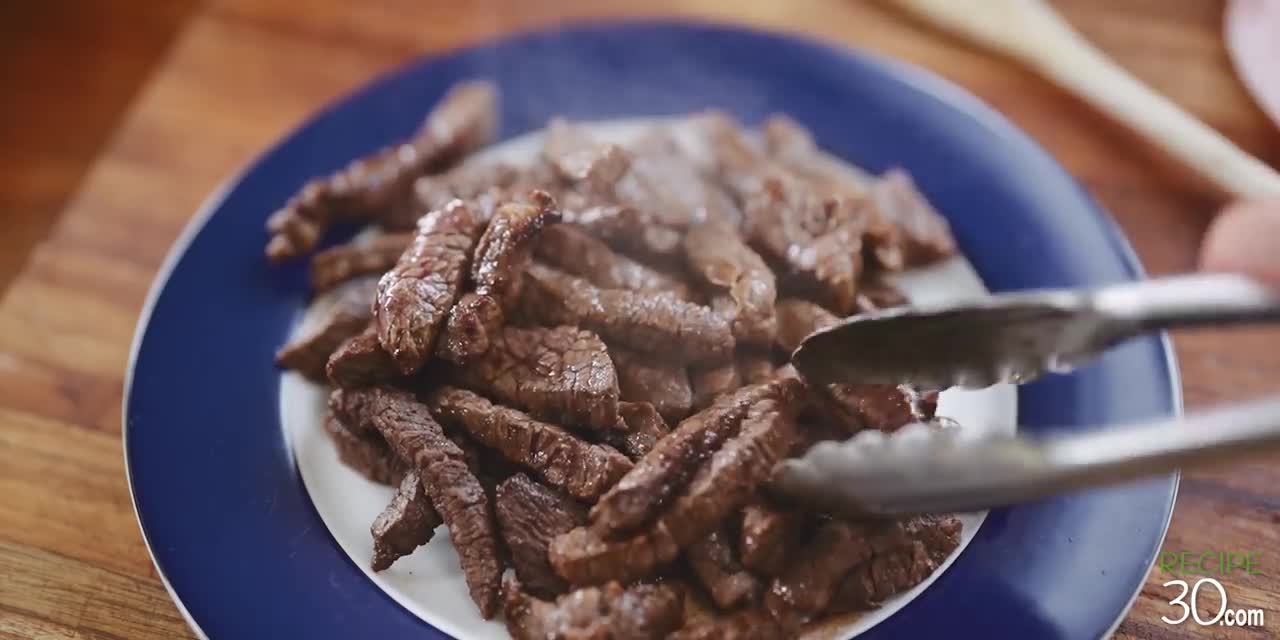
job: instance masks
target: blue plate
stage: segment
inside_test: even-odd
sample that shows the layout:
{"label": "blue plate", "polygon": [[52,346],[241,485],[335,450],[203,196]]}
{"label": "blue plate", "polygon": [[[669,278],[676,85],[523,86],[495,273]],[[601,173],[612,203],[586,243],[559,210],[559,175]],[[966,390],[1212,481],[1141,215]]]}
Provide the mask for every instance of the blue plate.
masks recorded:
{"label": "blue plate", "polygon": [[[481,76],[495,79],[503,92],[503,138],[538,128],[554,115],[593,119],[723,108],[752,123],[777,110],[809,125],[827,150],[874,171],[903,165],[950,221],[964,253],[992,291],[1098,284],[1142,278],[1141,266],[1115,225],[1058,164],[1023,134],[968,94],[920,70],[872,55],[793,37],[729,27],[668,22],[617,25],[591,25],[523,35],[410,65],[328,108],[265,154],[209,201],[176,244],[154,286],[139,325],[126,390],[126,462],[140,524],[159,571],[192,624],[213,639],[299,637],[314,639],[445,637],[395,603],[363,575],[326,531],[293,464],[278,413],[279,374],[271,360],[307,297],[304,265],[272,268],[263,257],[263,219],[308,179],[412,133],[424,110],[456,81]],[[993,512],[955,564],[919,598],[862,637],[874,639],[954,636],[1094,639],[1114,628],[1141,586],[1162,541],[1175,497],[1176,475]],[[1126,344],[1076,374],[1048,378],[1019,390],[1020,425],[1028,431],[1071,430],[1087,425],[1174,414],[1181,408],[1176,370],[1167,340],[1155,336]]]}

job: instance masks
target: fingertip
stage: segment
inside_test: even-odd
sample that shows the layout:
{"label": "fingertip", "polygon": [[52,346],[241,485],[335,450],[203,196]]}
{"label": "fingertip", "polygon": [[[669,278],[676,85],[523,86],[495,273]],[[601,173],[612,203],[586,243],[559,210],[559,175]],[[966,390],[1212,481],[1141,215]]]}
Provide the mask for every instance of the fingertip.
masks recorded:
{"label": "fingertip", "polygon": [[1280,283],[1280,201],[1272,202],[1247,202],[1230,205],[1211,223],[1201,247],[1200,265],[1203,270],[1212,271],[1241,272],[1270,281]]}

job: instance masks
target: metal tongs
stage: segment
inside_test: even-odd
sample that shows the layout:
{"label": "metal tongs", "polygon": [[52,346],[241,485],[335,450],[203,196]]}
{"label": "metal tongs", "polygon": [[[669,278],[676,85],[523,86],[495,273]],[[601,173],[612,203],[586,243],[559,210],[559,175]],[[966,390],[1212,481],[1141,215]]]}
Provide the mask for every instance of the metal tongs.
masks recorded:
{"label": "metal tongs", "polygon": [[[964,427],[948,428],[924,424],[909,425],[891,435],[868,430],[847,441],[818,444],[801,457],[781,463],[774,478],[774,490],[809,505],[854,516],[894,516],[931,512],[975,511],[1213,462],[1231,454],[1280,445],[1280,396],[1260,401],[1211,410],[1182,417],[1044,437],[1028,435],[968,435]],[[1066,372],[1130,337],[1168,328],[1280,321],[1280,293],[1247,277],[1228,273],[1171,277],[1085,290],[1054,290],[990,296],[967,304],[942,307],[905,307],[857,316],[809,335],[792,356],[793,364],[810,383],[912,383],[928,388],[983,387],[998,383],[1025,383],[1049,372]]]}

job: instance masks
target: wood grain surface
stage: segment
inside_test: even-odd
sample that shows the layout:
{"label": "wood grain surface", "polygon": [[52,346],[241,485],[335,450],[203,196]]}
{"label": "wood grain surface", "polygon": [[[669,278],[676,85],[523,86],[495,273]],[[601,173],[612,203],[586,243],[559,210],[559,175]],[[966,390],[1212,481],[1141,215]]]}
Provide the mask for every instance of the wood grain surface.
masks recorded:
{"label": "wood grain surface", "polygon": [[[528,27],[553,25],[566,19],[648,15],[691,16],[793,31],[881,52],[924,66],[962,85],[998,109],[1049,149],[1114,215],[1153,274],[1190,270],[1207,221],[1217,205],[1211,192],[1076,100],[1021,70],[905,19],[876,3],[855,1],[689,0],[526,2],[427,3],[416,0],[311,0],[295,3],[221,0],[202,3],[145,37],[161,44],[148,49],[126,37],[101,37],[91,47],[72,37],[55,47],[77,65],[151,50],[153,69],[120,119],[99,118],[99,127],[57,149],[43,149],[54,164],[97,153],[85,172],[70,169],[21,180],[4,173],[3,253],[25,255],[25,264],[0,262],[0,355],[0,638],[179,638],[191,636],[159,581],[140,538],[125,481],[120,443],[122,385],[133,331],[145,294],[170,244],[208,193],[313,110],[414,57]],[[1253,105],[1231,72],[1220,35],[1221,2],[1214,0],[1062,0],[1056,3],[1070,21],[1132,72],[1273,166],[1280,162],[1280,134]],[[1262,574],[1225,580],[1233,606],[1267,608],[1267,629],[1197,629],[1192,623],[1168,627],[1159,617],[1171,614],[1163,575],[1153,574],[1117,638],[1270,638],[1280,630],[1280,458],[1272,456],[1184,476],[1166,551],[1260,551]],[[1188,407],[1258,396],[1280,385],[1280,333],[1272,329],[1176,335]],[[122,15],[153,14],[164,2],[95,0]],[[71,92],[67,119],[94,109],[99,94]],[[56,114],[10,105],[5,114],[57,125]],[[66,204],[37,216],[29,202]],[[1216,595],[1199,602],[1205,612],[1217,611]],[[106,19],[85,27],[90,33],[112,28]],[[22,44],[0,43],[4,58]],[[23,162],[3,166],[20,173]]]}

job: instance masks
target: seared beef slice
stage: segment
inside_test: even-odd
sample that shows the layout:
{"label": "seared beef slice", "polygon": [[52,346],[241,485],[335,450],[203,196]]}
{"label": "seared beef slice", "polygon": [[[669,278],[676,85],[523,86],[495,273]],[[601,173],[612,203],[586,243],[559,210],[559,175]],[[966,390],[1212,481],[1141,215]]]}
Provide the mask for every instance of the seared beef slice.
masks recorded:
{"label": "seared beef slice", "polygon": [[585,330],[563,326],[554,328],[526,328],[506,327],[496,334],[489,349],[465,366],[457,367],[454,374],[459,383],[525,411],[538,418],[570,426],[598,430],[617,428],[619,388],[616,374],[605,345],[595,334]]}
{"label": "seared beef slice", "polygon": [[671,534],[677,544],[684,546],[697,541],[716,529],[720,522],[751,500],[758,488],[770,478],[775,464],[789,453],[797,437],[795,418],[799,384],[791,381],[778,382],[776,395],[765,398],[752,405],[741,423],[739,433],[725,443],[694,476],[685,493],[676,498],[659,520]]}
{"label": "seared beef slice", "polygon": [[716,605],[723,609],[731,609],[739,605],[753,601],[759,596],[761,589],[760,581],[744,569],[735,558],[733,548],[727,541],[728,534],[718,529],[702,540],[694,543],[686,551],[686,556],[695,573],[706,588]]}
{"label": "seared beef slice", "polygon": [[383,350],[378,340],[376,323],[370,322],[363,331],[348,339],[336,349],[330,357],[326,367],[327,378],[338,388],[356,388],[374,385],[389,381],[397,377],[399,373],[390,355]]}
{"label": "seared beef slice", "polygon": [[767,608],[780,620],[804,621],[817,614],[827,610],[844,611],[872,608],[893,594],[917,584],[934,571],[959,544],[961,523],[952,516],[921,516],[898,522],[855,524],[833,521],[820,527],[814,540],[805,546],[798,556],[790,560],[788,570],[775,581],[766,597]]}
{"label": "seared beef slice", "polygon": [[919,584],[936,570],[960,544],[960,521],[950,516],[920,516],[901,523],[907,544],[881,545],[870,561],[861,563],[845,576],[833,597],[829,612],[857,611],[877,607],[893,595]]}
{"label": "seared beef slice", "polygon": [[407,472],[401,481],[391,503],[380,513],[371,526],[374,553],[371,564],[374,571],[386,570],[398,559],[413,552],[417,547],[426,544],[433,537],[435,528],[441,524],[442,520],[429,501],[417,471]]}
{"label": "seared beef slice", "polygon": [[322,292],[358,276],[367,275],[378,276],[395,266],[400,256],[412,242],[413,233],[399,232],[366,239],[358,238],[347,243],[326,249],[316,254],[312,260],[310,267],[312,287],[315,292]]}
{"label": "seared beef slice", "polygon": [[718,165],[727,183],[743,207],[743,230],[748,242],[767,260],[779,268],[784,287],[812,297],[842,313],[852,313],[858,278],[862,271],[862,241],[868,225],[868,216],[855,207],[855,199],[848,189],[830,190],[795,175],[765,156],[745,140],[732,121],[725,118],[710,117],[705,120]]}
{"label": "seared beef slice", "polygon": [[628,205],[617,204],[610,198],[601,198],[587,194],[569,192],[562,194],[563,221],[583,230],[607,243],[619,251],[653,264],[670,264],[680,256],[682,231],[657,222],[651,212],[642,212]]}
{"label": "seared beef slice", "polygon": [[475,290],[464,295],[450,311],[439,345],[439,353],[444,358],[462,364],[487,350],[493,336],[503,324],[505,312],[511,309],[518,297],[521,278],[530,258],[533,243],[545,226],[558,221],[560,216],[551,197],[540,192],[537,205],[508,203],[499,207],[477,244],[471,267],[471,279]]}
{"label": "seared beef slice", "polygon": [[739,351],[736,361],[737,372],[743,384],[757,384],[767,382],[774,378],[774,366],[767,353],[763,352],[747,350],[748,351]]}
{"label": "seared beef slice", "polygon": [[567,583],[554,573],[548,559],[548,549],[551,539],[586,522],[586,508],[562,493],[538,483],[522,473],[517,473],[498,485],[495,492],[495,509],[500,532],[511,556],[512,563],[518,576],[531,592],[544,596],[562,593],[567,589]]}
{"label": "seared beef slice", "polygon": [[823,155],[817,146],[811,133],[797,122],[784,115],[772,115],[761,126],[767,154],[774,163],[805,181],[817,192],[859,198],[866,194],[869,179],[859,171]]}
{"label": "seared beef slice", "polygon": [[752,504],[744,507],[739,544],[739,551],[742,564],[752,570],[763,575],[772,576],[778,575],[784,568],[788,549],[793,545],[804,523],[804,516],[798,513],[780,511],[762,504]]}
{"label": "seared beef slice", "polygon": [[347,466],[353,469],[372,482],[393,486],[399,483],[408,469],[408,464],[397,456],[391,449],[381,435],[375,432],[355,432],[330,412],[324,419],[324,427],[334,443],[341,461]]}
{"label": "seared beef slice", "polygon": [[334,175],[310,181],[284,207],[271,215],[266,225],[271,237],[265,253],[271,258],[277,260],[298,256],[314,248],[330,223],[340,219],[369,219],[414,206],[411,194],[414,179],[428,172],[442,169],[493,138],[497,124],[496,90],[490,83],[471,82],[456,85],[429,114],[415,137],[408,142],[383,149],[372,155],[355,161]]}
{"label": "seared beef slice", "polygon": [[624,588],[616,581],[599,587],[587,587],[559,597],[553,604],[525,595],[518,580],[508,576],[503,586],[507,627],[514,640],[661,640],[677,629],[683,621],[683,599],[681,593],[669,586],[642,584]]}
{"label": "seared beef slice", "polygon": [[670,640],[777,640],[788,636],[784,629],[764,610],[748,609],[715,619],[686,626],[670,636]]}
{"label": "seared beef slice", "polygon": [[777,296],[775,277],[759,255],[744,244],[736,229],[724,222],[714,221],[695,225],[688,230],[684,242],[685,257],[691,272],[712,296],[712,307],[718,310],[723,308],[732,322],[733,333],[738,342],[768,347],[773,340],[776,329],[774,306]]}
{"label": "seared beef slice", "polygon": [[655,408],[649,403],[623,402],[618,405],[621,423],[627,428],[623,433],[613,432],[609,433],[611,443],[616,442],[616,446],[633,460],[638,460],[646,455],[656,446],[658,442],[670,433],[670,428]]}
{"label": "seared beef slice", "polygon": [[838,586],[828,609],[829,613],[870,609],[878,606],[890,597],[918,584],[934,572],[959,545],[961,523],[952,516],[923,516],[908,520],[901,525],[907,544],[897,544],[887,548],[877,548],[873,557],[852,570]]}
{"label": "seared beef slice", "polygon": [[488,499],[482,485],[469,468],[462,450],[447,437],[424,405],[416,401],[410,393],[378,388],[365,390],[338,390],[331,396],[330,405],[336,414],[348,423],[357,423],[378,430],[401,458],[412,461],[423,483],[427,495],[449,528],[452,541],[460,556],[461,565],[472,599],[486,619],[496,614],[501,570],[496,532]]}
{"label": "seared beef slice", "polygon": [[[919,393],[908,385],[836,383],[814,391],[822,412],[849,432],[867,428],[875,428],[884,431],[893,431],[908,423],[931,418],[931,407],[918,402]],[[808,334],[838,322],[835,316],[816,304],[799,299],[784,299],[778,303],[778,345],[789,352],[793,351]]]}
{"label": "seared beef slice", "polygon": [[427,361],[434,347],[436,334],[457,298],[479,228],[469,206],[460,201],[453,201],[443,209],[430,212],[419,221],[414,241],[391,270],[381,277],[374,312],[380,344],[392,357],[400,371],[406,375],[414,373]]}
{"label": "seared beef slice", "polygon": [[948,223],[929,203],[916,186],[910,175],[900,169],[891,169],[883,174],[873,185],[864,204],[878,220],[887,224],[892,231],[886,232],[890,242],[899,242],[905,266],[923,265],[956,254],[957,248]]}
{"label": "seared beef slice", "polygon": [[850,198],[839,196],[820,196],[811,191],[809,185],[788,175],[771,175],[764,179],[761,189],[748,195],[744,209],[747,220],[746,231],[751,244],[770,260],[782,267],[785,287],[810,297],[844,314],[853,312],[858,280],[863,270],[862,243],[869,222]]}
{"label": "seared beef slice", "polygon": [[732,357],[734,342],[728,321],[712,312],[709,308],[679,300],[672,295],[598,288],[583,280],[536,263],[531,266],[526,278],[523,305],[547,324],[570,324],[591,330],[608,340],[657,358],[665,358],[675,362],[723,363]]}
{"label": "seared beef slice", "polygon": [[553,539],[549,548],[549,558],[556,573],[575,585],[602,584],[611,580],[627,582],[648,578],[678,557],[680,548],[660,521],[643,532],[615,540],[605,539],[600,532],[592,528],[578,527]]}
{"label": "seared beef slice", "polygon": [[610,190],[630,168],[631,158],[625,150],[615,144],[600,144],[580,128],[556,117],[546,125],[543,156],[555,169],[560,178],[569,183],[583,183],[586,188],[598,192]]}
{"label": "seared beef slice", "polygon": [[674,278],[614,251],[607,244],[591,235],[576,225],[555,225],[545,230],[536,246],[536,257],[545,263],[585,279],[600,288],[640,291],[666,292],[684,300],[691,299],[688,286]]}
{"label": "seared beef slice", "polygon": [[683,489],[704,461],[708,458],[727,440],[735,434],[751,407],[761,400],[779,394],[779,383],[745,387],[728,396],[724,396],[710,407],[686,419],[667,437],[659,441],[652,451],[602,497],[590,512],[592,528],[612,537],[639,529],[658,515],[671,498]]}
{"label": "seared beef slice", "polygon": [[802,624],[826,608],[840,580],[852,568],[871,558],[873,553],[871,525],[860,525],[837,521],[830,521],[820,526],[813,539],[800,548],[800,552],[788,560],[787,569],[773,582],[765,600],[766,606],[776,619],[787,625]]}
{"label": "seared beef slice", "polygon": [[[540,184],[540,178],[533,169],[515,167],[507,164],[474,161],[461,164],[445,173],[420,177],[414,184],[415,199],[421,211],[428,211],[442,208],[455,198],[475,204],[473,213],[480,222],[487,222],[499,205],[519,200],[528,190]],[[382,219],[382,227],[389,229],[411,229],[415,227],[417,216],[408,215],[391,219]]]}
{"label": "seared beef slice", "polygon": [[365,278],[360,280],[349,282],[342,287],[316,300],[297,336],[277,352],[276,361],[280,365],[297,371],[309,379],[318,382],[324,382],[326,362],[344,341],[362,331],[367,325],[371,316],[370,308],[375,294],[377,282],[376,278]]}
{"label": "seared beef slice", "polygon": [[[742,432],[725,443],[693,477],[686,492],[671,501],[671,506],[642,532],[613,540],[607,539],[610,527],[617,528],[608,516],[641,513],[657,504],[655,497],[611,491],[591,510],[592,528],[579,528],[552,541],[550,558],[558,573],[574,584],[590,584],[615,579],[624,581],[642,578],[675,559],[680,548],[688,546],[715,530],[722,520],[745,503],[770,474],[775,463],[792,446],[795,435],[792,406],[800,384],[794,380],[762,386],[768,391],[739,418]],[[645,468],[638,481],[653,478],[665,459],[680,458],[687,461],[690,454],[677,451],[682,447],[693,448],[693,444],[677,435],[690,435],[683,425],[636,465]],[[703,428],[699,433],[710,440],[715,432]],[[671,490],[655,489],[661,499],[669,495]],[[732,407],[735,396],[727,396],[725,405]],[[636,481],[626,488],[633,490],[644,483]],[[698,419],[698,413],[684,424]],[[666,443],[675,441],[674,450]]]}
{"label": "seared beef slice", "polygon": [[731,393],[741,387],[742,382],[735,360],[724,364],[708,367],[695,367],[690,369],[689,378],[693,394],[692,401],[694,410],[700,410],[708,406],[719,397],[727,393]]}
{"label": "seared beef slice", "polygon": [[465,431],[479,444],[496,450],[509,460],[533,470],[547,483],[564,490],[575,498],[590,500],[599,496],[631,469],[632,463],[613,448],[589,443],[556,425],[538,421],[517,410],[497,405],[470,391],[448,387],[442,387],[431,393],[428,402],[434,414],[442,421],[454,428]]}
{"label": "seared beef slice", "polygon": [[622,401],[650,403],[668,422],[677,423],[689,414],[692,404],[692,388],[685,366],[659,360],[652,360],[634,352],[620,348],[609,348],[610,357],[615,366]]}
{"label": "seared beef slice", "polygon": [[741,216],[731,198],[703,175],[703,168],[698,166],[672,133],[664,127],[653,127],[627,147],[632,154],[631,169],[616,185],[615,194],[622,203],[653,213],[654,222],[677,229],[683,229],[702,221],[711,220],[722,221],[737,226]]}

